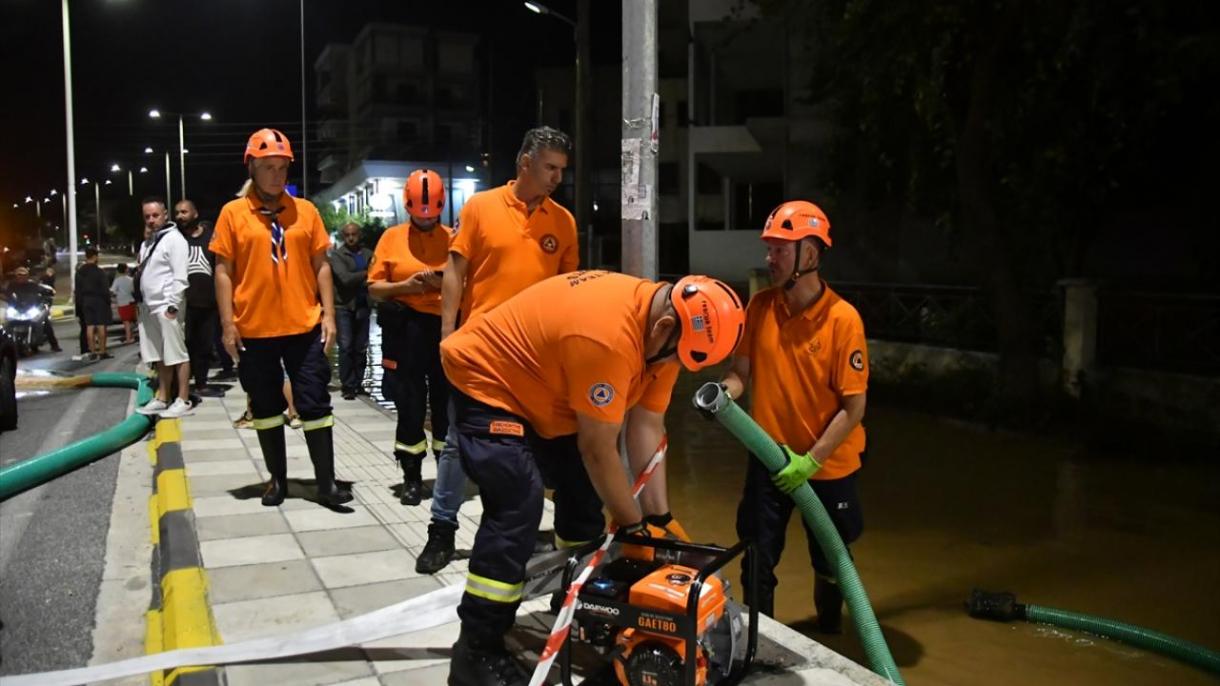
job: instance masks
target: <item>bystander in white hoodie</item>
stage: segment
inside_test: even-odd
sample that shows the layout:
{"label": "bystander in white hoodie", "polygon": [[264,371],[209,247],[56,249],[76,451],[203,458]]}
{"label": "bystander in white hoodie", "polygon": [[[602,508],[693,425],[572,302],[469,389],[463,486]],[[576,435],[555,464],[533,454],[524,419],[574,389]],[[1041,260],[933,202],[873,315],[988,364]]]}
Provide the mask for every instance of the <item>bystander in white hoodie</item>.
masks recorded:
{"label": "bystander in white hoodie", "polygon": [[172,221],[157,232],[140,249],[140,288],[144,304],[150,313],[159,314],[172,305],[180,311],[183,307],[184,295],[188,285],[188,271],[189,249],[188,243]]}

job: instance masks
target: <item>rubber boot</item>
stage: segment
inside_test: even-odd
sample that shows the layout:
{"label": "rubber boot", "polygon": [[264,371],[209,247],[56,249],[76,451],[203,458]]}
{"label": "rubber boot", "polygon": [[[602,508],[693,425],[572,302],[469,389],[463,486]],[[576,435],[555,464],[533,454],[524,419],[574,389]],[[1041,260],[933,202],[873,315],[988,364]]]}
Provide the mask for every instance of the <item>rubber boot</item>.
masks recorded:
{"label": "rubber boot", "polygon": [[450,671],[447,682],[449,686],[524,686],[528,684],[529,676],[521,666],[513,658],[504,645],[502,637],[477,637],[463,626],[459,637],[452,650]]}
{"label": "rubber boot", "polygon": [[453,559],[455,552],[455,540],[456,526],[447,522],[432,521],[428,527],[428,539],[416,562],[415,572],[422,574],[432,574],[444,568]]}
{"label": "rubber boot", "polygon": [[340,505],[351,501],[353,497],[349,491],[338,486],[334,479],[334,457],[332,427],[322,427],[304,431],[309,454],[314,467],[318,499],[322,504],[331,506]]}
{"label": "rubber boot", "polygon": [[399,450],[395,452],[395,456],[403,471],[403,488],[400,500],[401,504],[409,506],[415,506],[420,504],[422,500],[422,481],[421,470],[423,455],[414,455],[408,452]]}
{"label": "rubber boot", "polygon": [[284,500],[288,492],[285,436],[283,424],[270,428],[256,430],[264,461],[270,476],[266,489],[261,499],[262,505],[272,507],[280,505]]}
{"label": "rubber boot", "polygon": [[827,634],[840,634],[842,630],[842,615],[843,597],[837,583],[818,574],[815,579],[814,602],[817,613],[817,623],[819,632]]}

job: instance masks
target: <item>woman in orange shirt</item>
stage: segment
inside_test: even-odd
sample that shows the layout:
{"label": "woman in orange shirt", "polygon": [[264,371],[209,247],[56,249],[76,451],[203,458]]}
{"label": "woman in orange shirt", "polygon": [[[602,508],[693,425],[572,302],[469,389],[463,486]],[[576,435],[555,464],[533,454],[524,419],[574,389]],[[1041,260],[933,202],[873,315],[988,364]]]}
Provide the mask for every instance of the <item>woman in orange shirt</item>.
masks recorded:
{"label": "woman in orange shirt", "polygon": [[441,280],[453,231],[438,220],[446,199],[443,181],[436,171],[422,169],[411,172],[404,187],[403,202],[410,220],[386,230],[377,244],[368,278],[369,295],[386,303],[379,310],[379,324],[382,329],[383,366],[394,375],[398,415],[394,453],[403,471],[404,479],[401,502],[406,505],[418,505],[422,498],[421,464],[428,447],[424,426],[427,410],[431,406],[434,454],[442,450],[448,427],[448,387],[440,363],[439,351],[441,320]]}

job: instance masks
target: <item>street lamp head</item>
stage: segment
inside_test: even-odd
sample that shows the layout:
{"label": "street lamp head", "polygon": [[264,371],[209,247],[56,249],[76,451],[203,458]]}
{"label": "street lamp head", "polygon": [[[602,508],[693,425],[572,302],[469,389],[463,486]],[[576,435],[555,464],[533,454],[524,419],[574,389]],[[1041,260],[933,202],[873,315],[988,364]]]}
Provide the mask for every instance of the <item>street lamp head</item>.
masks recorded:
{"label": "street lamp head", "polygon": [[185,149],[186,148],[182,149],[182,151],[183,154],[187,154],[190,152],[189,149]]}
{"label": "street lamp head", "polygon": [[147,173],[148,171],[147,167],[143,167],[143,166],[139,168],[139,173],[144,174],[142,173]]}
{"label": "street lamp head", "polygon": [[54,196],[57,194],[57,190],[55,189],[51,189],[49,193],[49,196]]}
{"label": "street lamp head", "polygon": [[472,165],[465,165],[465,169],[467,173],[472,173],[476,170],[475,169]]}
{"label": "street lamp head", "polygon": [[89,179],[87,178],[83,178],[79,181],[81,185],[85,185],[89,183]]}
{"label": "street lamp head", "polygon": [[116,163],[112,163],[110,170],[112,172],[118,172],[121,170],[119,165]]}
{"label": "street lamp head", "polygon": [[33,201],[33,199],[32,197],[27,195],[25,198],[24,202],[28,204],[29,203]]}
{"label": "street lamp head", "polygon": [[200,116],[200,119],[204,121],[211,121],[212,119],[212,115],[208,112],[204,111]]}
{"label": "street lamp head", "polygon": [[161,113],[156,109],[151,109],[148,113],[148,117],[156,119],[161,117]]}
{"label": "street lamp head", "polygon": [[143,152],[146,154],[151,154],[154,152],[152,148],[146,146]]}
{"label": "street lamp head", "polygon": [[104,185],[111,185],[112,183],[113,182],[109,179],[106,179],[104,183]]}
{"label": "street lamp head", "polygon": [[547,14],[549,11],[549,9],[543,5],[534,2],[530,2],[526,1],[528,2],[524,2],[524,6],[529,10],[535,13],[540,14]]}

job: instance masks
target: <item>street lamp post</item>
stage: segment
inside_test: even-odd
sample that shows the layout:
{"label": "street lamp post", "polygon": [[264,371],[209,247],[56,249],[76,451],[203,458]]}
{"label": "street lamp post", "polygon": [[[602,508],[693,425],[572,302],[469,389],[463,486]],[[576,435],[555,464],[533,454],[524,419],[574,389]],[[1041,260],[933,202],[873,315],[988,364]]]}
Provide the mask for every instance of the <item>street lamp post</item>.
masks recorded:
{"label": "street lamp post", "polygon": [[[173,113],[167,112],[164,114],[176,114],[178,121],[179,157],[180,165],[180,200],[186,198],[185,183],[185,155],[187,151],[185,147],[184,134],[184,115],[181,113]],[[148,117],[156,119],[161,119],[163,113],[158,109],[154,109],[149,110]],[[203,121],[209,121],[213,119],[209,112],[205,111],[198,116]],[[167,183],[167,203],[169,200],[168,184]],[[168,175],[168,151],[167,153],[167,177]]]}
{"label": "street lamp post", "polygon": [[[95,199],[95,210],[97,218],[96,226],[97,232],[97,236],[99,241],[103,231],[102,224],[102,218],[100,202],[100,190],[101,182],[94,180],[93,183]],[[81,186],[87,185],[91,182],[86,176],[79,181]]]}
{"label": "street lamp post", "polygon": [[[71,192],[75,184],[74,129],[72,89],[70,31],[68,0],[61,0],[62,36],[64,63],[65,113],[66,131],[67,173],[67,189]],[[75,292],[77,257],[77,231],[75,193],[65,193],[66,199],[65,213],[66,217],[65,222],[68,234],[70,287],[70,292]]]}
{"label": "street lamp post", "polygon": [[540,3],[531,1],[523,2],[526,8],[538,14],[551,16],[565,23],[573,29],[573,37],[576,48],[574,109],[575,201],[575,216],[579,232],[588,231],[586,242],[590,262],[592,253],[591,196],[589,178],[590,167],[587,152],[588,148],[587,141],[589,129],[587,118],[587,103],[591,95],[592,68],[590,56],[589,0],[578,0],[578,12],[576,21]]}
{"label": "street lamp post", "polygon": [[[165,198],[167,208],[172,206],[171,198],[170,163],[170,155],[168,149],[164,154],[165,184],[166,191]],[[144,147],[144,153],[150,155],[154,153],[153,147]],[[142,167],[142,173],[147,170]]]}

